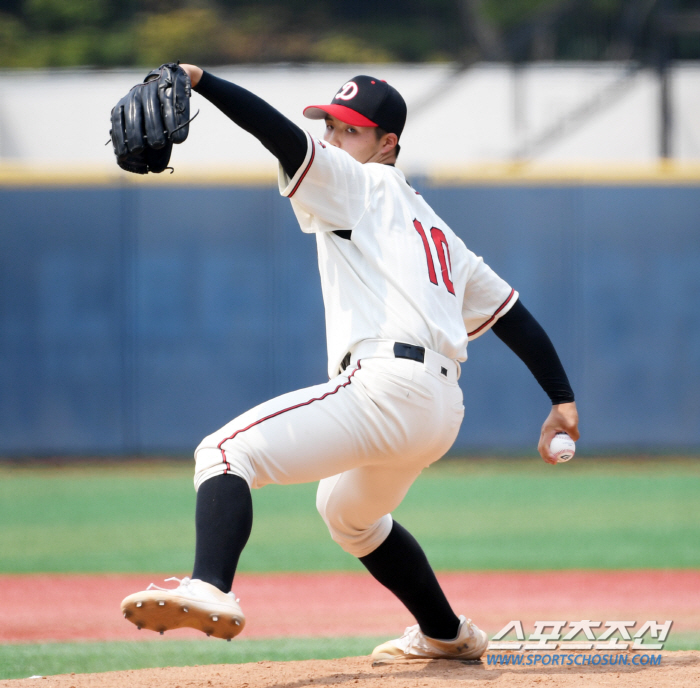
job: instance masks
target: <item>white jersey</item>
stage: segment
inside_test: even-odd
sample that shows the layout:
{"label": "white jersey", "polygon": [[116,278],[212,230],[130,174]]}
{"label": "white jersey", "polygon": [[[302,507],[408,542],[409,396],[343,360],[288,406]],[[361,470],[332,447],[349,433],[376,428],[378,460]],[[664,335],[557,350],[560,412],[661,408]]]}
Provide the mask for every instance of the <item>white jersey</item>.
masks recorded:
{"label": "white jersey", "polygon": [[453,360],[465,361],[467,341],[481,335],[517,301],[518,294],[466,246],[408,183],[402,173],[393,166],[375,163],[360,164],[344,151],[308,135],[309,141],[306,159],[291,180],[280,166],[279,185],[281,194],[290,198],[302,231],[316,234],[319,266],[325,309],[329,378],[338,375],[340,362],[361,340],[387,339],[425,347]]}

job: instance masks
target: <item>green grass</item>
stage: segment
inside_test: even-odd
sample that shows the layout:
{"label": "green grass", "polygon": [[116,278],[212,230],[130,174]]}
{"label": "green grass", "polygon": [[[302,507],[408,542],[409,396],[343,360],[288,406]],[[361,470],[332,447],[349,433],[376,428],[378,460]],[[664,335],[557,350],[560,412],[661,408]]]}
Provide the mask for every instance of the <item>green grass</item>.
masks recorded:
{"label": "green grass", "polygon": [[462,463],[448,463],[439,470],[427,473],[412,489],[397,515],[422,543],[435,568],[446,570],[476,569],[481,570],[691,568],[700,567],[700,509],[697,498],[700,493],[700,464],[665,462],[642,463],[593,461],[553,467],[538,463],[495,462],[468,466]]}
{"label": "green grass", "polygon": [[288,638],[256,640],[236,640],[230,643],[214,640],[122,642],[80,643],[49,643],[33,645],[0,645],[0,679],[27,678],[33,675],[52,675],[70,673],[91,673],[159,667],[173,667],[219,664],[238,664],[265,660],[284,661],[311,659],[324,659],[368,655],[376,645],[387,638]]}
{"label": "green grass", "polygon": [[[700,510],[696,504],[700,488],[700,463],[696,460],[589,460],[579,457],[570,464],[553,468],[532,460],[444,461],[424,473],[394,516],[418,536],[437,570],[497,570],[677,568],[700,568]],[[193,517],[195,497],[188,463],[156,463],[53,467],[0,467],[0,572],[186,572],[191,568],[194,539]],[[287,639],[275,640],[238,640],[234,642],[157,640],[138,643],[61,643],[0,646],[0,679],[155,667],[366,655],[381,638]],[[254,492],[255,523],[252,537],[241,560],[241,571],[311,571],[360,569],[360,565],[331,541],[315,509],[315,485],[271,487]],[[700,650],[700,633],[672,633],[665,647],[669,650]]]}
{"label": "green grass", "polygon": [[[308,659],[323,659],[367,655],[379,643],[385,641],[387,637],[351,637],[347,638],[290,638],[255,640],[239,640],[229,643],[213,640],[196,640],[186,641],[160,640],[140,642],[80,643],[50,643],[35,645],[12,644],[0,646],[0,679],[27,678],[33,675],[51,675],[72,673],[92,673],[157,667],[206,665],[255,662],[264,660],[277,661],[290,661]],[[700,633],[672,633],[665,645],[664,650],[700,650]]]}
{"label": "green grass", "polygon": [[[700,491],[700,463],[696,460],[594,460],[577,457],[573,463],[551,468],[537,459],[515,460],[444,461],[424,472],[394,515],[421,541],[435,568],[442,570],[498,570],[678,568],[700,568],[700,509],[696,498]],[[187,572],[192,565],[195,502],[190,465],[170,462],[139,465],[95,465],[88,467],[0,468],[0,572]],[[252,537],[241,559],[241,571],[298,571],[359,570],[361,566],[331,541],[315,508],[315,485],[271,486],[254,492],[255,519]]]}
{"label": "green grass", "polygon": [[688,632],[674,633],[672,630],[667,641],[664,645],[664,650],[673,651],[700,651],[700,632]]}

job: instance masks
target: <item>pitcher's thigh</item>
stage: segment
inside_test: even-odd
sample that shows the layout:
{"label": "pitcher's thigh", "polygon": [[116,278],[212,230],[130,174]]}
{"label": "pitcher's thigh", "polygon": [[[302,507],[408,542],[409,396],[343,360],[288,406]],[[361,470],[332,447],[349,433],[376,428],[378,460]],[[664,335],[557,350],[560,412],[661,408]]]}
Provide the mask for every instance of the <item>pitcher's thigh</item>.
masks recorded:
{"label": "pitcher's thigh", "polygon": [[362,403],[362,392],[352,379],[344,376],[323,384],[289,393],[266,402],[243,414],[203,440],[195,452],[196,464],[195,487],[214,475],[232,473],[245,479],[253,489],[270,483],[285,484],[312,482],[350,469],[367,461],[361,433],[349,430],[349,420],[358,414],[357,407]]}

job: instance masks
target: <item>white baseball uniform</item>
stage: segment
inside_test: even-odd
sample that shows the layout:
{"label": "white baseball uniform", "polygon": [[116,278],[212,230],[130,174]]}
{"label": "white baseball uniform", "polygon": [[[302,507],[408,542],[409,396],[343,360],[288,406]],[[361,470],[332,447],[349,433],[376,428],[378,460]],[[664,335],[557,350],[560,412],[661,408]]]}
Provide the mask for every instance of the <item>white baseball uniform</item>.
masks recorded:
{"label": "white baseball uniform", "polygon": [[[343,151],[310,136],[306,160],[291,180],[279,166],[280,193],[290,198],[302,231],[316,235],[326,320],[329,382],[279,396],[246,412],[203,440],[196,451],[195,486],[216,475],[230,472],[245,479],[252,489],[271,483],[286,484],[320,481],[317,506],[335,540],[347,551],[359,558],[370,553],[389,535],[392,523],[390,512],[396,508],[421,470],[444,455],[453,444],[463,417],[462,393],[457,382],[469,340],[482,334],[517,301],[518,294],[462,243],[394,166],[373,163],[361,164]],[[424,361],[395,357],[395,342],[411,345]]]}

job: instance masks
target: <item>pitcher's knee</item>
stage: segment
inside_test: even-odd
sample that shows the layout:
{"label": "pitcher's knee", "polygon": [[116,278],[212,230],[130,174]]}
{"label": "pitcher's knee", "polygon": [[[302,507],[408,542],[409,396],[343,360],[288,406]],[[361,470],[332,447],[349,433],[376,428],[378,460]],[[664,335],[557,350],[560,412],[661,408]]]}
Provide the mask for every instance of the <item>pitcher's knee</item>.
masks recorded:
{"label": "pitcher's knee", "polygon": [[369,527],[361,530],[344,527],[339,528],[328,526],[332,539],[340,545],[343,550],[358,558],[367,556],[381,545],[388,536],[391,531],[392,525],[392,520],[390,515],[385,515]]}
{"label": "pitcher's knee", "polygon": [[317,508],[328,528],[332,539],[341,546],[343,550],[356,557],[363,557],[375,550],[388,536],[391,531],[393,521],[390,515],[385,515],[373,522],[366,525],[363,521],[362,514],[356,513],[341,499],[334,498],[332,489],[334,485],[332,478],[320,482],[317,494]]}
{"label": "pitcher's knee", "polygon": [[195,449],[195,472],[194,479],[195,491],[205,481],[217,475],[226,474],[236,475],[244,479],[252,490],[255,486],[255,474],[251,463],[247,456],[241,453],[223,452],[217,447],[208,445],[206,439]]}

